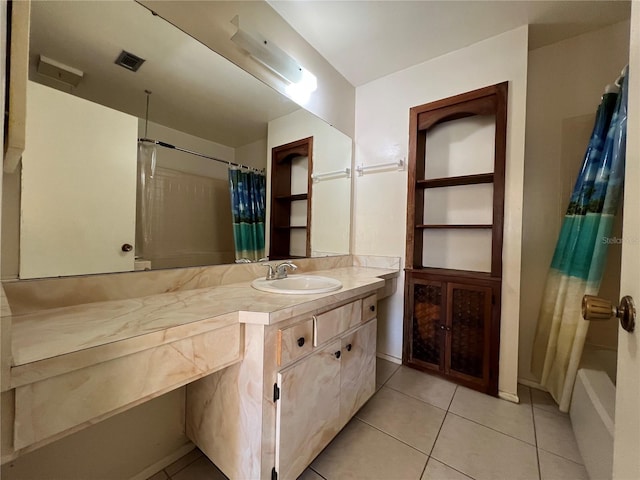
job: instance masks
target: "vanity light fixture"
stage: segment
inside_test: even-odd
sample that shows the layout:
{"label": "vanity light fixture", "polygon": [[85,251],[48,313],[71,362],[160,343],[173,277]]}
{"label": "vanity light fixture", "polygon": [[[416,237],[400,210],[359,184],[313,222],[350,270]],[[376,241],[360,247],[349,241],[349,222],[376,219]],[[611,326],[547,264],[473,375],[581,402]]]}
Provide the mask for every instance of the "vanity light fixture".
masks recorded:
{"label": "vanity light fixture", "polygon": [[311,93],[317,89],[317,77],[299,64],[289,55],[272,42],[255,32],[249,32],[240,28],[238,14],[231,21],[238,29],[231,39],[234,43],[249,54],[253,58],[287,81],[286,93],[295,101],[300,104],[306,103],[309,99]]}

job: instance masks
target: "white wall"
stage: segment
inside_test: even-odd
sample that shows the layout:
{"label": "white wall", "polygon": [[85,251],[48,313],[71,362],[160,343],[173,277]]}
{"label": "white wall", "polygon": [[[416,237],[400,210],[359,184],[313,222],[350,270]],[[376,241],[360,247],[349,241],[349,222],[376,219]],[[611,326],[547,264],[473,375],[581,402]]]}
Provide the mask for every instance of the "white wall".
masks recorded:
{"label": "white wall", "polygon": [[264,169],[266,168],[267,160],[267,139],[266,134],[264,138],[243,146],[237,147],[235,151],[235,161],[240,164],[257,168]]}
{"label": "white wall", "polygon": [[[269,152],[268,171],[271,167],[271,148],[313,136],[313,173],[322,174],[352,168],[352,142],[350,138],[314,115],[301,109],[293,113],[269,122],[267,147]],[[337,175],[334,177],[322,179],[312,184],[311,242],[312,255],[339,254],[348,254],[350,246],[351,194],[351,180],[344,175]],[[270,195],[270,184],[267,188],[267,199]],[[266,219],[270,218],[269,204]]]}
{"label": "white wall", "polygon": [[[629,39],[629,22],[624,22],[531,51],[529,56],[527,96],[527,119],[523,223],[522,294],[520,309],[519,378],[533,382],[539,381],[530,371],[531,351],[544,285],[562,221],[583,157],[595,117],[595,113],[605,86],[615,80],[628,61]],[[619,246],[612,246],[602,291],[617,298],[617,284],[619,280]],[[607,337],[609,345],[615,342],[616,330],[614,321],[607,324],[591,326],[592,334],[599,330],[600,339]]]}
{"label": "white wall", "polygon": [[[235,149],[230,147],[198,137],[152,122],[148,122],[147,137],[151,139],[159,140],[179,147],[231,162],[235,162]],[[157,166],[197,175],[227,179],[228,166],[222,163],[170,149],[158,147]],[[138,137],[144,137],[145,125],[144,119],[140,119],[138,125]]]}
{"label": "white wall", "polygon": [[[520,282],[520,254],[522,223],[522,201],[526,97],[528,27],[521,27],[514,30],[369,83],[356,89],[356,164],[372,164],[392,161],[399,156],[407,156],[410,107],[426,103],[504,81],[509,81],[508,132],[507,149],[505,219],[503,258],[502,317],[500,355],[499,391],[512,395],[516,394],[518,329]],[[407,175],[403,173],[388,171],[356,178],[354,214],[355,230],[355,253],[398,256],[405,257]],[[395,294],[381,305],[378,328],[378,349],[380,353],[400,359],[402,354],[403,289],[401,286]]]}

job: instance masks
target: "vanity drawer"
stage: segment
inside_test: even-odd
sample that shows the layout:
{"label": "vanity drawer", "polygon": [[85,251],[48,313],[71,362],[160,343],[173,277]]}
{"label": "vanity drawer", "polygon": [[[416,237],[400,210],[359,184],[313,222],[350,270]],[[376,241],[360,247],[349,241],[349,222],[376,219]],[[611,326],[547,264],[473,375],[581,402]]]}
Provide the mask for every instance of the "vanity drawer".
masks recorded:
{"label": "vanity drawer", "polygon": [[313,317],[314,321],[314,346],[320,345],[334,337],[351,328],[358,325],[362,322],[362,299],[337,308]]}
{"label": "vanity drawer", "polygon": [[364,323],[371,319],[375,318],[377,315],[377,296],[378,295],[374,294],[367,297],[362,300],[362,322]]}
{"label": "vanity drawer", "polygon": [[310,317],[310,319],[303,321],[282,329],[278,330],[277,339],[277,346],[276,353],[278,366],[285,365],[307,353],[311,352],[314,344],[313,339],[313,321]]}

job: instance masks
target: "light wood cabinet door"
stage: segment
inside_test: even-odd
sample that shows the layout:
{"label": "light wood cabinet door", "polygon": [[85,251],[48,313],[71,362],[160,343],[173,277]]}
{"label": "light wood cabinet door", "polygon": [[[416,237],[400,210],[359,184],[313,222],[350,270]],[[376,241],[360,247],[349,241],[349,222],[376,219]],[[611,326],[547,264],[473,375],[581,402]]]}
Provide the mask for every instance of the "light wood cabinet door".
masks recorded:
{"label": "light wood cabinet door", "polygon": [[377,320],[374,319],[351,333],[341,337],[341,353],[340,396],[340,427],[344,426],[351,418],[375,392],[375,361]]}
{"label": "light wood cabinet door", "polygon": [[276,470],[280,480],[297,478],[325,446],[330,442],[340,429],[340,389],[341,343],[339,338],[321,350],[290,366],[278,373],[277,380],[281,395],[277,402],[276,423]]}

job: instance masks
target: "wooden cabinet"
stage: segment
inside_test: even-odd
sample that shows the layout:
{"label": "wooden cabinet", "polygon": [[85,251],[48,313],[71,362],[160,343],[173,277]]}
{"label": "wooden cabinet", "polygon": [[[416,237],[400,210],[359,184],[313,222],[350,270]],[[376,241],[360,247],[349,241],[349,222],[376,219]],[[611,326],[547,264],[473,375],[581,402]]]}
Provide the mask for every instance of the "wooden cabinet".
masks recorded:
{"label": "wooden cabinet", "polygon": [[272,148],[271,177],[271,205],[269,242],[269,258],[272,260],[311,256],[310,238],[312,187],[311,173],[313,168],[313,136],[283,145]]}
{"label": "wooden cabinet", "polygon": [[413,274],[408,281],[408,293],[407,318],[411,318],[412,325],[406,331],[405,355],[408,365],[447,376],[466,386],[490,393],[497,390],[497,369],[491,367],[497,364],[498,350],[491,347],[499,342],[499,320],[500,284],[489,277],[453,276],[449,273],[441,274],[422,272]]}
{"label": "wooden cabinet", "polygon": [[[370,317],[372,310],[367,309],[368,314],[363,313],[361,299],[317,316],[313,319],[320,327],[316,331],[325,332],[324,325],[328,325],[335,334],[323,342],[310,354],[278,372],[274,389],[276,396],[276,456],[275,469],[279,479],[296,479],[312,461],[375,392],[375,363],[377,320]],[[343,325],[341,329],[336,330],[335,325]],[[369,297],[368,306],[373,305]]]}
{"label": "wooden cabinet", "polygon": [[412,367],[437,373],[468,386],[497,396],[498,364],[505,172],[507,110],[507,82],[412,108],[410,112],[410,146],[408,172],[407,242],[403,363]]}
{"label": "wooden cabinet", "polygon": [[282,321],[275,325],[245,324],[244,336],[245,344],[244,359],[240,364],[213,374],[189,385],[187,389],[187,407],[186,434],[218,467],[229,478],[295,480],[375,392],[376,318],[376,293],[366,297],[354,296],[346,303],[339,303]]}
{"label": "wooden cabinet", "polygon": [[352,333],[344,335],[341,339],[341,353],[340,396],[340,427],[343,427],[375,392],[376,346],[377,323],[375,319],[363,325]]}

